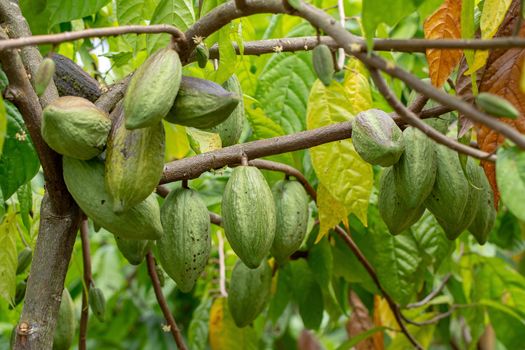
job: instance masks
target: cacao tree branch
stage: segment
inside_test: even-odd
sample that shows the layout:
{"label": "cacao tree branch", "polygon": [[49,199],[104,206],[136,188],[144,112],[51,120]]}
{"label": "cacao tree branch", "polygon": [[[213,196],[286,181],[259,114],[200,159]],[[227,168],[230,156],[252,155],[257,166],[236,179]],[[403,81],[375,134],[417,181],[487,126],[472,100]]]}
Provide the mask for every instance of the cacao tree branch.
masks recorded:
{"label": "cacao tree branch", "polygon": [[80,234],[82,246],[83,266],[83,280],[84,287],[82,290],[82,299],[81,312],[79,336],[79,350],[86,350],[87,329],[89,314],[89,309],[88,296],[92,281],[91,258],[90,254],[88,218],[84,216],[80,228]]}
{"label": "cacao tree branch", "polygon": [[152,253],[148,252],[146,256],[147,266],[150,277],[158,303],[162,311],[167,322],[174,339],[177,346],[180,350],[187,350],[187,348],[181,333],[169,309],[169,307],[164,297],[158,276],[156,272],[155,261]]}

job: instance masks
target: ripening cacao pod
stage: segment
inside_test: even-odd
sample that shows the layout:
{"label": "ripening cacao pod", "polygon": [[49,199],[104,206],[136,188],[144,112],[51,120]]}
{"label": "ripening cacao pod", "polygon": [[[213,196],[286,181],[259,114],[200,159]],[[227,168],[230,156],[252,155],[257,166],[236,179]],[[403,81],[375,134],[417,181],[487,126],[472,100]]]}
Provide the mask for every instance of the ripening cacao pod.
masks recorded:
{"label": "ripening cacao pod", "polygon": [[481,173],[479,175],[481,183],[481,188],[482,192],[476,216],[468,228],[468,231],[474,236],[478,243],[482,245],[485,244],[494,225],[497,214],[494,204],[494,200],[493,191],[481,167],[478,166],[476,170]]}
{"label": "ripening cacao pod", "polygon": [[90,309],[100,322],[105,322],[105,305],[106,303],[104,295],[101,289],[93,286],[89,290],[88,297]]}
{"label": "ripening cacao pod", "polygon": [[209,51],[205,44],[201,43],[202,44],[197,45],[195,49],[195,54],[198,65],[201,68],[205,68],[209,59]]}
{"label": "ripening cacao pod", "polygon": [[405,149],[402,131],[388,114],[380,110],[372,109],[358,114],[352,125],[352,142],[359,155],[367,162],[371,164],[386,167],[390,166],[398,162]]}
{"label": "ripening cacao pod", "polygon": [[332,55],[330,48],[327,45],[321,44],[315,47],[312,54],[314,71],[316,72],[317,76],[325,86],[330,86],[335,71],[334,66]]}
{"label": "ripening cacao pod", "polygon": [[241,98],[237,106],[226,120],[210,129],[207,130],[219,134],[222,142],[222,146],[225,147],[234,145],[238,143],[243,130],[245,119],[244,103],[242,98],[243,94],[241,86],[237,77],[234,73],[223,85],[226,90],[233,93]]}
{"label": "ripening cacao pod", "polygon": [[171,109],[165,118],[168,122],[196,128],[204,129],[211,128],[225,121],[231,114],[240,102],[242,97],[226,90],[216,83],[202,79],[190,77],[183,77],[178,94]]}
{"label": "ripening cacao pod", "polygon": [[257,168],[249,166],[238,166],[233,171],[223,193],[222,202],[222,212],[225,234],[233,250],[249,268],[257,268],[269,252],[274,239],[276,222],[275,206],[272,193],[263,175]]}
{"label": "ripening cacao pod", "polygon": [[272,190],[275,203],[276,215],[276,227],[274,240],[271,249],[272,256],[281,264],[285,262],[287,258],[299,248],[306,234],[308,218],[308,208],[309,198],[303,186],[297,181],[285,180],[281,180],[274,185]]}
{"label": "ripening cacao pod", "polygon": [[106,113],[84,98],[71,96],[64,96],[55,100],[44,108],[41,130],[42,136],[48,145],[59,154],[78,159],[87,160],[99,155],[104,149],[106,145],[106,141],[111,128],[111,121]]}
{"label": "ripening cacao pod", "polygon": [[514,119],[518,118],[520,114],[518,110],[511,103],[505,99],[499,96],[489,93],[484,92],[480,93],[476,96],[476,105],[482,109],[488,114],[493,116]]}
{"label": "ripening cacao pod", "polygon": [[262,261],[258,268],[254,269],[247,267],[243,262],[239,260],[233,269],[228,293],[228,304],[229,310],[235,323],[239,327],[245,327],[255,320],[259,314],[263,311],[269,299],[271,290],[272,272],[271,268],[266,260]]}
{"label": "ripening cacao pod", "polygon": [[125,127],[129,129],[134,129],[155,126],[164,118],[170,109],[178,93],[182,75],[182,66],[177,52],[169,48],[165,48],[158,51],[147,59],[137,70],[132,77],[127,89],[124,99],[124,107],[126,118]]}
{"label": "ripening cacao pod", "polygon": [[407,207],[412,209],[421,207],[433,188],[436,176],[436,169],[437,165],[436,156],[436,144],[422,132],[416,128],[412,127],[407,127],[403,132],[405,144],[405,150],[397,163],[393,165],[393,171],[395,175],[395,185],[397,193],[402,197]]}
{"label": "ripening cacao pod", "polygon": [[161,209],[161,219],[165,234],[157,242],[158,258],[163,269],[177,284],[178,289],[186,293],[191,291],[196,281],[203,271],[207,263],[211,249],[210,226],[209,213],[207,207],[196,191],[185,188],[179,188],[171,192],[166,198]]}
{"label": "ripening cacao pod", "polygon": [[[425,205],[443,228],[448,238],[452,240],[458,237],[469,226],[473,219],[473,215],[469,218],[471,210],[467,207],[478,203],[469,203],[469,197],[476,197],[476,192],[470,192],[471,186],[464,174],[457,153],[442,145],[438,145],[436,149],[437,155],[437,171],[435,183],[432,191],[425,201]],[[467,174],[470,168],[467,164]],[[479,193],[477,197],[479,201]]]}
{"label": "ripening cacao pod", "polygon": [[113,204],[111,198],[105,189],[104,180],[104,164],[96,159],[88,161],[83,161],[68,157],[63,157],[63,172],[66,185],[73,198],[85,214],[102,227],[114,234],[127,239],[141,239],[154,240],[160,238],[163,232],[160,220],[160,208],[154,193],[143,201],[120,215],[116,215],[113,211]]}
{"label": "ripening cacao pod", "polygon": [[424,206],[416,208],[409,208],[405,201],[405,199],[397,192],[395,184],[395,175],[393,169],[390,167],[384,170],[381,177],[378,200],[378,208],[381,216],[388,228],[391,234],[396,235],[407,229],[419,220],[419,219],[423,214],[425,209]]}
{"label": "ripening cacao pod", "polygon": [[55,62],[50,58],[44,58],[39,66],[35,75],[34,86],[35,91],[37,96],[41,96],[45,91],[52,80],[55,72]]}
{"label": "ripening cacao pod", "polygon": [[109,137],[105,163],[105,185],[108,193],[112,199],[114,212],[119,214],[138,204],[148,197],[155,189],[161,178],[164,166],[165,146],[165,134],[162,122],[158,122],[152,126],[134,130],[128,130],[124,124],[124,115],[122,106],[118,106],[115,111],[116,118]]}
{"label": "ripening cacao pod", "polygon": [[18,259],[17,257],[18,262],[16,272],[17,276],[18,275],[22,273],[28,268],[31,263],[32,259],[32,249],[29,247],[25,247],[18,255]]}
{"label": "ripening cacao pod", "polygon": [[150,248],[150,241],[146,240],[134,240],[126,239],[116,236],[115,237],[116,243],[119,250],[126,259],[131,265],[137,265],[141,264]]}
{"label": "ripening cacao pod", "polygon": [[75,330],[76,320],[73,300],[72,299],[67,289],[64,289],[61,300],[53,342],[53,350],[69,350],[73,342],[75,335]]}

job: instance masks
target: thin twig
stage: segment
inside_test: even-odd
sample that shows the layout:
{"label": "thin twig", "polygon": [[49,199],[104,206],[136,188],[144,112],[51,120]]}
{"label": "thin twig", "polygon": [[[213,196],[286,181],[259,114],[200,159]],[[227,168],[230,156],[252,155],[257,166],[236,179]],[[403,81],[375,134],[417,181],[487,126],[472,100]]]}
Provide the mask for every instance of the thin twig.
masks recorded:
{"label": "thin twig", "polygon": [[[340,21],[341,26],[345,29],[345,21],[346,23],[345,14],[344,0],[338,0],[338,4],[337,4]],[[345,52],[343,48],[339,48],[338,51],[339,56],[338,59],[337,65],[339,70],[342,70],[344,66],[345,60],[345,56],[346,58]]]}
{"label": "thin twig", "polygon": [[443,279],[439,286],[420,301],[413,303],[408,304],[405,308],[410,309],[421,307],[427,304],[428,303],[442,291],[446,285],[446,284],[453,274],[449,273],[443,278]]}
{"label": "thin twig", "polygon": [[229,296],[226,290],[226,274],[225,263],[224,244],[224,240],[222,234],[220,230],[218,230],[217,233],[218,244],[219,264],[219,273],[220,277],[219,282],[220,292],[221,296],[225,297]]}
{"label": "thin twig", "polygon": [[168,324],[174,339],[177,346],[180,350],[187,350],[187,348],[181,333],[169,309],[169,307],[164,297],[158,276],[156,272],[154,256],[149,251],[146,256],[148,272],[150,276],[156,297],[159,305]]}
{"label": "thin twig", "polygon": [[79,350],[86,350],[87,330],[89,315],[89,307],[88,298],[89,292],[92,282],[92,278],[91,261],[89,241],[89,232],[88,221],[86,217],[83,218],[80,228],[80,234],[82,245],[83,269],[83,282],[84,286],[82,296],[81,316],[80,320],[79,341]]}
{"label": "thin twig", "polygon": [[403,315],[403,320],[408,323],[411,324],[418,326],[424,326],[437,323],[441,320],[448,317],[453,314],[453,313],[456,309],[456,305],[452,305],[449,310],[443,313],[441,313],[432,318],[431,319],[419,322],[420,321],[414,321],[408,318]]}

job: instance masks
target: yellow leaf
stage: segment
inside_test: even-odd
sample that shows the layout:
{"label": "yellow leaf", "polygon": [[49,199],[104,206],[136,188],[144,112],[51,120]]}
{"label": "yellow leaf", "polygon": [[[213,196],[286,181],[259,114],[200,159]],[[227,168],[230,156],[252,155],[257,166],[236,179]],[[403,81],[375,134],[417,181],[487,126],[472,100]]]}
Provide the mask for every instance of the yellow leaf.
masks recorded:
{"label": "yellow leaf", "polygon": [[374,295],[374,323],[378,326],[384,326],[393,329],[398,330],[399,326],[391,309],[387,301],[382,297],[378,295]]}
{"label": "yellow leaf", "polygon": [[165,161],[167,162],[171,161],[185,157],[188,153],[190,149],[188,138],[186,134],[185,127],[165,122],[163,122],[164,124],[166,136],[166,146]]}
{"label": "yellow leaf", "polygon": [[219,134],[203,131],[195,128],[188,127],[186,130],[187,134],[196,141],[199,145],[199,152],[195,153],[204,153],[214,151],[222,148],[222,142]]}
{"label": "yellow leaf", "polygon": [[[363,224],[367,225],[367,217],[368,203],[373,184],[373,171],[371,165],[362,160],[354,149],[351,139],[347,139],[318,146],[310,149],[313,167],[320,181],[326,188],[331,195],[343,204],[349,213],[353,213],[360,219]],[[307,129],[313,129],[340,122],[351,121],[354,117],[350,109],[352,102],[347,91],[341,84],[334,82],[327,88],[320,81],[316,81],[311,90],[308,103],[307,118]]]}
{"label": "yellow leaf", "polygon": [[345,89],[352,101],[352,103],[349,107],[353,115],[356,115],[360,112],[370,109],[373,103],[369,81],[366,73],[366,69],[360,61],[353,56],[348,62],[344,82]]}
{"label": "yellow leaf", "polygon": [[348,212],[344,205],[332,196],[328,190],[320,183],[317,189],[317,204],[319,215],[320,229],[315,243],[318,243],[329,231],[331,229],[342,221],[348,227],[348,219],[347,221]]}
{"label": "yellow leaf", "polygon": [[483,51],[477,50],[479,51],[475,51],[473,61],[469,68],[464,74],[466,75],[470,75],[476,72],[483,67],[484,67],[487,61],[489,55],[489,51],[485,51],[484,49]]}

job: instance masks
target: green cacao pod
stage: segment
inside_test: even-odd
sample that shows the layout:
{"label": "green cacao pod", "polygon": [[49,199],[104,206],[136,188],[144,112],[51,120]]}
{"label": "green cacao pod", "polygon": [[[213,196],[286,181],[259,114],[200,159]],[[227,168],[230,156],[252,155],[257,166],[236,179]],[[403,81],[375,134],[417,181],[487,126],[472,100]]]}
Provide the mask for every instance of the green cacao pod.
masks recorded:
{"label": "green cacao pod", "polygon": [[493,116],[514,119],[518,118],[520,114],[519,112],[510,102],[503,98],[493,94],[484,92],[476,96],[476,104],[487,113]]}
{"label": "green cacao pod", "polygon": [[180,86],[179,92],[171,109],[165,118],[169,122],[186,126],[204,129],[211,128],[225,121],[231,114],[240,102],[241,97],[226,90],[218,84],[207,80],[190,77],[183,77]]}
{"label": "green cacao pod", "polygon": [[289,256],[299,248],[306,234],[308,218],[308,207],[309,199],[308,195],[301,184],[297,181],[281,180],[275,184],[272,190],[275,203],[276,213],[276,227],[274,240],[271,249],[271,253],[280,264],[284,263]]}
{"label": "green cacao pod", "polygon": [[[458,237],[464,230],[468,228],[474,217],[476,208],[470,208],[478,203],[480,195],[480,184],[475,178],[471,178],[471,182],[478,188],[474,192],[474,187],[470,185],[462,169],[457,153],[442,145],[438,145],[436,149],[437,155],[437,169],[436,180],[432,191],[425,201],[425,205],[443,228],[448,238],[452,240]],[[471,165],[467,164],[467,174],[472,174]]]}
{"label": "green cacao pod", "polygon": [[313,60],[314,71],[316,72],[317,76],[325,86],[330,86],[335,71],[334,66],[332,54],[330,49],[327,45],[321,44],[315,47],[312,54]]}
{"label": "green cacao pod", "polygon": [[67,289],[64,289],[61,301],[58,315],[57,322],[53,340],[53,350],[68,350],[71,346],[73,342],[75,335],[75,327],[76,323],[74,305],[73,301]]}
{"label": "green cacao pod", "polygon": [[494,198],[493,191],[481,167],[478,166],[476,170],[480,173],[479,175],[481,183],[481,188],[482,192],[477,212],[475,217],[469,227],[468,230],[475,238],[480,245],[485,244],[494,225],[497,214],[494,204]]}
{"label": "green cacao pod", "polygon": [[18,261],[16,273],[18,275],[22,273],[28,268],[31,263],[32,259],[32,249],[29,247],[25,247],[18,255]]}
{"label": "green cacao pod", "polygon": [[210,226],[209,212],[205,204],[196,191],[184,188],[180,188],[171,192],[166,198],[161,209],[161,219],[165,234],[157,242],[158,258],[164,271],[176,282],[179,289],[185,293],[191,291],[196,281],[203,271],[207,263],[211,249]]}
{"label": "green cacao pod", "polygon": [[26,281],[21,281],[16,284],[15,300],[15,305],[19,305],[23,300],[24,299],[27,285]]}
{"label": "green cacao pod", "polygon": [[422,132],[413,127],[408,127],[403,132],[405,143],[405,150],[399,161],[392,167],[395,175],[395,185],[397,193],[402,197],[407,207],[412,209],[421,207],[433,188],[436,176],[436,169],[437,165],[436,156],[436,144]]}
{"label": "green cacao pod", "polygon": [[84,160],[90,159],[98,155],[104,150],[111,127],[111,121],[106,113],[95,106],[92,102],[80,97],[69,96],[65,96],[57,99],[48,105],[44,109],[41,129],[42,137],[50,147],[58,153],[66,156]]}
{"label": "green cacao pod", "polygon": [[121,106],[114,112],[117,116],[108,140],[105,165],[105,187],[112,200],[114,213],[120,214],[146,199],[155,189],[161,178],[164,166],[165,146],[165,134],[162,122],[158,122],[152,126],[134,130],[128,130],[124,124],[124,114]]}
{"label": "green cacao pod", "polygon": [[247,267],[243,262],[239,260],[233,269],[228,294],[228,307],[235,323],[239,327],[245,327],[255,320],[263,310],[270,296],[272,276],[272,270],[266,260],[262,262],[258,268],[254,269]]}
{"label": "green cacao pod", "polygon": [[165,48],[158,51],[147,59],[135,73],[131,79],[124,98],[124,107],[126,118],[125,126],[129,129],[134,129],[155,126],[164,118],[170,109],[178,93],[182,75],[182,66],[177,52],[169,48]]}
{"label": "green cacao pod", "polygon": [[233,171],[223,193],[222,202],[222,212],[225,234],[233,250],[249,268],[257,268],[269,252],[275,235],[276,219],[275,206],[272,193],[263,175],[257,168],[249,166],[238,166]]}
{"label": "green cacao pod", "polygon": [[223,85],[223,87],[236,95],[241,97],[240,101],[237,106],[226,120],[207,131],[219,134],[222,142],[222,146],[225,147],[234,145],[238,143],[243,130],[245,119],[244,103],[242,98],[243,94],[240,83],[236,75],[234,73]]}
{"label": "green cacao pod", "polygon": [[117,215],[112,211],[113,205],[111,198],[105,189],[104,180],[104,164],[97,160],[83,161],[68,157],[63,157],[63,170],[65,183],[70,193],[84,213],[102,227],[116,235],[128,239],[141,239],[154,240],[160,238],[163,232],[160,220],[160,208],[154,193],[150,196],[121,215]]}
{"label": "green cacao pod", "polygon": [[198,65],[201,68],[205,68],[209,59],[209,51],[205,44],[202,43],[196,46],[195,53]]}
{"label": "green cacao pod", "polygon": [[405,149],[402,131],[388,114],[380,110],[372,109],[358,114],[352,125],[352,141],[355,148],[359,155],[367,162],[371,164],[386,167],[390,166],[398,162]]}
{"label": "green cacao pod", "polygon": [[90,309],[100,322],[105,322],[105,305],[106,303],[104,295],[101,289],[96,287],[92,286],[89,290],[88,296]]}
{"label": "green cacao pod", "polygon": [[409,208],[404,199],[396,190],[395,181],[395,175],[392,166],[384,170],[380,180],[380,184],[378,202],[378,208],[381,216],[388,228],[391,234],[396,235],[407,229],[412,225],[418,221],[423,214],[425,209],[424,206],[413,208]]}
{"label": "green cacao pod", "polygon": [[150,248],[150,241],[146,240],[134,240],[126,239],[115,236],[116,243],[119,250],[126,259],[131,265],[137,265],[141,264]]}
{"label": "green cacao pod", "polygon": [[39,66],[35,75],[34,86],[37,96],[41,96],[45,91],[52,80],[55,72],[55,62],[50,58],[44,58]]}

